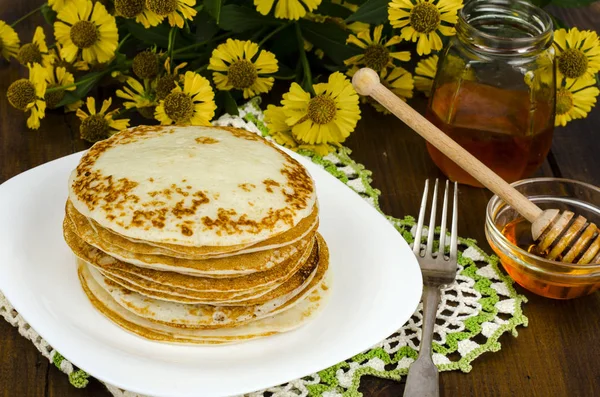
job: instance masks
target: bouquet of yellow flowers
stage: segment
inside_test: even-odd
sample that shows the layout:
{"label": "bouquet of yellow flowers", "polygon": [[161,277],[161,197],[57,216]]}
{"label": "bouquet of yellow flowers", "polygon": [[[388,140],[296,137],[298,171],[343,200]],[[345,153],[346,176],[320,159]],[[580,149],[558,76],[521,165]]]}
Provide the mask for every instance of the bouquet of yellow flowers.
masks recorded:
{"label": "bouquet of yellow flowers", "polygon": [[[128,112],[137,111],[141,116],[162,124],[206,125],[225,111],[236,115],[239,102],[270,92],[276,79],[291,85],[277,106],[269,105],[265,112],[265,120],[275,141],[290,148],[307,148],[324,155],[349,137],[360,118],[359,97],[348,79],[362,66],[378,71],[382,82],[403,100],[411,98],[415,89],[429,95],[444,38],[454,35],[461,0],[49,0],[11,25],[0,20],[0,50],[5,59],[16,58],[28,71],[28,76],[12,83],[6,92],[10,104],[28,114],[27,124],[32,130],[37,128],[49,109],[73,110],[81,120],[80,137],[91,142],[101,140],[129,125]],[[556,125],[564,125],[572,119],[585,117],[594,105],[599,92],[596,79],[600,64],[600,41],[596,32],[573,29],[555,31],[558,73]],[[31,42],[21,46],[14,25],[37,12],[41,12],[51,28],[54,42],[49,44],[43,27],[36,28]],[[98,109],[90,90],[111,78],[121,86],[115,92],[119,106],[111,110],[112,98],[106,99]],[[380,106],[362,98],[379,110],[384,111]],[[544,6],[548,0],[536,0]]]}

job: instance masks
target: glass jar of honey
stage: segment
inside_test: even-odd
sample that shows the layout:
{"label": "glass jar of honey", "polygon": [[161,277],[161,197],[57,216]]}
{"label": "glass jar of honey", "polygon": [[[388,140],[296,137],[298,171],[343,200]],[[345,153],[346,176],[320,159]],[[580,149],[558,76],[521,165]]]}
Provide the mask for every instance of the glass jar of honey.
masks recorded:
{"label": "glass jar of honey", "polygon": [[[531,175],[543,162],[551,147],[555,112],[555,76],[552,20],[543,10],[523,0],[470,0],[460,11],[455,35],[450,40],[440,57],[427,111],[426,117],[448,135],[507,181],[513,182]],[[478,182],[429,143],[428,150],[431,158],[449,179],[474,186],[481,186]]]}

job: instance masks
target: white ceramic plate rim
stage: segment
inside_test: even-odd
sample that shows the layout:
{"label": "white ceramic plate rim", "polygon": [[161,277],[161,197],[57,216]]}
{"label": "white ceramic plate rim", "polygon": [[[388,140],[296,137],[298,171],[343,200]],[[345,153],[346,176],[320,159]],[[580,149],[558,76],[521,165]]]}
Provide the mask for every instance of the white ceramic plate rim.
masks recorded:
{"label": "white ceramic plate rim", "polygon": [[[214,361],[215,369],[221,365],[235,367],[235,357],[231,354],[250,354],[250,358],[264,359],[256,353],[269,350],[273,344],[295,348],[294,339],[310,334],[314,342],[331,330],[318,329],[319,325],[340,314],[329,304],[323,313],[306,326],[294,332],[237,345],[187,347],[168,345],[143,340],[120,329],[96,312],[89,302],[79,302],[79,298],[85,298],[79,285],[77,292],[66,287],[64,292],[78,298],[73,304],[84,310],[81,314],[94,320],[94,328],[105,329],[108,335],[92,335],[82,332],[83,325],[71,318],[72,313],[57,313],[50,303],[58,299],[50,293],[39,297],[34,289],[45,286],[29,274],[25,277],[20,267],[28,264],[12,262],[11,255],[24,256],[15,246],[21,237],[13,234],[9,227],[17,228],[5,221],[14,215],[8,207],[15,202],[14,194],[21,192],[21,181],[30,189],[36,189],[26,182],[55,168],[65,174],[46,176],[65,182],[55,190],[57,195],[66,200],[67,166],[73,169],[83,152],[78,153],[38,166],[11,179],[0,186],[0,250],[5,258],[0,261],[0,289],[20,314],[51,346],[76,365],[98,379],[127,390],[141,394],[161,396],[212,396],[241,394],[284,383],[324,369],[368,349],[394,332],[408,320],[418,305],[422,289],[421,274],[416,260],[407,244],[389,222],[377,211],[341,182],[307,159],[288,151],[295,158],[307,167],[315,180],[321,206],[321,233],[331,233],[334,221],[346,226],[350,222],[378,233],[378,240],[370,240],[371,244],[393,253],[399,268],[389,267],[389,276],[378,280],[364,279],[362,283],[382,282],[372,286],[371,292],[349,303],[363,307],[367,298],[380,303],[371,309],[385,314],[377,326],[361,323],[353,313],[358,311],[351,308],[338,336],[331,341],[336,348],[329,351],[315,350],[314,355],[300,354],[286,358],[284,350],[270,356],[278,362],[266,361],[260,365],[268,374],[257,373],[255,368],[222,375],[221,379],[208,378],[193,367],[203,355],[209,358],[219,351],[205,349],[222,349],[224,362]],[[354,209],[356,216],[351,219],[329,219],[327,209],[333,204],[321,197],[319,185],[324,190],[340,190],[339,202],[334,205]],[[332,246],[333,294],[347,293],[337,282],[352,276],[342,272],[341,264],[333,260],[339,255],[351,255]],[[110,336],[127,341],[138,349],[146,347],[163,360],[149,360],[138,353],[124,351]],[[368,335],[352,340],[352,344],[341,348],[334,344],[364,329]],[[62,237],[61,224],[55,221],[51,228]],[[73,287],[73,273],[61,276]],[[60,285],[47,288],[44,292],[55,291],[60,294]],[[349,252],[366,247],[350,246]],[[44,206],[44,198],[40,197],[36,204]],[[29,208],[34,212],[48,209]],[[68,249],[64,243],[58,250]],[[175,351],[177,359],[170,363]],[[63,208],[51,208],[62,213]],[[74,258],[72,272],[76,274]],[[345,309],[338,304],[337,309]]]}

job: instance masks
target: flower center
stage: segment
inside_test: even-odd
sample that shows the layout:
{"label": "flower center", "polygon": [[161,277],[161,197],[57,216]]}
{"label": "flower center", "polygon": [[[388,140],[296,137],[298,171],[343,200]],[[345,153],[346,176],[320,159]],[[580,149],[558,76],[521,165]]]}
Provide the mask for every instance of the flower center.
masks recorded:
{"label": "flower center", "polygon": [[580,77],[587,71],[588,65],[588,59],[584,53],[580,50],[571,48],[565,50],[558,58],[558,68],[563,75],[569,78],[576,78]]}
{"label": "flower center", "polygon": [[[56,107],[64,97],[66,92],[62,89],[54,91],[50,92],[46,92],[44,98],[48,107],[52,109]],[[54,88],[56,87],[60,87],[60,84],[49,84],[48,89]]]}
{"label": "flower center", "polygon": [[73,43],[79,48],[87,48],[93,45],[99,38],[98,31],[95,24],[89,21],[77,21],[71,28],[70,33],[70,37]]}
{"label": "flower center", "polygon": [[388,65],[390,58],[389,54],[389,50],[384,46],[380,44],[375,44],[367,47],[364,53],[364,61],[366,66],[378,72],[382,70]]}
{"label": "flower center", "polygon": [[96,115],[91,115],[82,121],[80,127],[80,134],[81,138],[87,141],[92,142],[96,142],[104,139],[108,137],[109,125],[105,118],[100,114],[94,114]]}
{"label": "flower center", "polygon": [[418,33],[429,33],[435,30],[439,26],[441,19],[439,10],[436,6],[430,3],[419,3],[413,7],[410,13],[410,24]]}
{"label": "flower center", "polygon": [[161,16],[165,16],[177,10],[177,4],[178,6],[177,0],[146,0],[146,5],[149,10],[152,11]]}
{"label": "flower center", "polygon": [[309,101],[307,113],[309,118],[316,124],[326,124],[332,121],[336,113],[336,106],[335,102],[331,97],[323,95],[318,95]]}
{"label": "flower center", "polygon": [[256,80],[258,76],[256,68],[250,61],[246,60],[239,60],[230,65],[228,72],[228,79],[230,83],[234,88],[239,89],[244,89],[250,87]]}
{"label": "flower center", "polygon": [[11,84],[8,88],[7,93],[7,97],[11,105],[16,108],[22,110],[26,110],[28,105],[36,100],[36,92],[35,87],[32,82],[27,79],[19,79]]}
{"label": "flower center", "polygon": [[37,44],[33,43],[29,43],[22,46],[19,50],[17,56],[18,61],[23,65],[27,65],[30,63],[37,63],[42,64],[42,55]]}
{"label": "flower center", "polygon": [[156,94],[158,101],[166,98],[176,86],[175,81],[177,76],[175,75],[168,74],[161,77],[157,80]]}
{"label": "flower center", "polygon": [[573,97],[571,92],[564,88],[558,89],[556,100],[556,113],[559,115],[567,114],[573,107]]}
{"label": "flower center", "polygon": [[115,0],[114,3],[116,14],[122,16],[126,18],[133,18],[142,12],[144,8],[145,0]]}
{"label": "flower center", "polygon": [[194,105],[192,100],[187,94],[180,92],[175,92],[169,94],[164,100],[164,108],[165,112],[169,118],[177,123],[186,123],[191,119],[193,115]]}
{"label": "flower center", "polygon": [[134,58],[132,64],[132,68],[135,74],[140,78],[147,79],[154,78],[158,73],[159,67],[158,58],[156,54],[150,51],[144,51],[137,54]]}

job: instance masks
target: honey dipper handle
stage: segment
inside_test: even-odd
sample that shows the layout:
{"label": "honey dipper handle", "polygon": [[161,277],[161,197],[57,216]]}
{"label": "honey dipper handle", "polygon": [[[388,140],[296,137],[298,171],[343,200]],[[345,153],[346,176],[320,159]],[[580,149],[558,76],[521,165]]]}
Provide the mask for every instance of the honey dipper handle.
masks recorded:
{"label": "honey dipper handle", "polygon": [[352,82],[357,92],[362,95],[370,96],[382,105],[463,169],[494,193],[500,197],[533,224],[541,216],[543,211],[486,166],[411,107],[380,83],[380,79],[376,72],[368,68],[362,68],[354,74]]}

